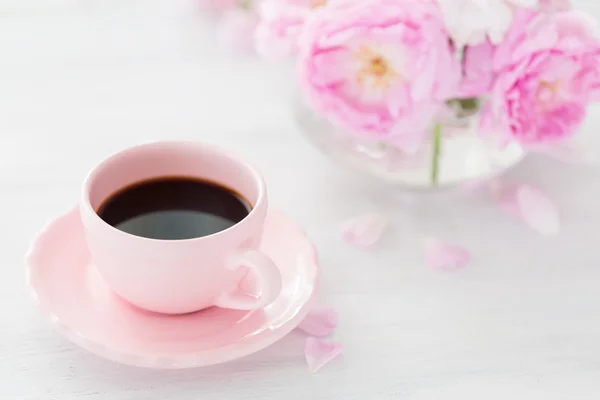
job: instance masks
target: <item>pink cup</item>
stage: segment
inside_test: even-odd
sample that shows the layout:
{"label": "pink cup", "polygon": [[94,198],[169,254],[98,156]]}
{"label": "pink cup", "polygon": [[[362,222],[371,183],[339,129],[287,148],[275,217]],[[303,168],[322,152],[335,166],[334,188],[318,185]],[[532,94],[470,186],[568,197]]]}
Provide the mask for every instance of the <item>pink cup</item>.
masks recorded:
{"label": "pink cup", "polygon": [[[262,308],[274,301],[281,291],[281,276],[278,268],[268,256],[259,250],[267,209],[267,197],[265,183],[258,171],[234,155],[208,145],[195,142],[157,142],[127,149],[108,158],[90,172],[84,183],[80,208],[87,241],[93,262],[115,293],[140,308],[161,313],[178,314],[192,312],[211,306],[247,310]],[[117,229],[100,218],[96,211],[103,201],[121,189],[133,183],[150,179],[171,176],[195,177],[218,183],[242,195],[252,206],[251,212],[241,221],[232,227],[208,236],[182,240],[159,240],[135,236]],[[255,276],[260,294],[255,296],[244,293],[238,288],[247,271]]]}

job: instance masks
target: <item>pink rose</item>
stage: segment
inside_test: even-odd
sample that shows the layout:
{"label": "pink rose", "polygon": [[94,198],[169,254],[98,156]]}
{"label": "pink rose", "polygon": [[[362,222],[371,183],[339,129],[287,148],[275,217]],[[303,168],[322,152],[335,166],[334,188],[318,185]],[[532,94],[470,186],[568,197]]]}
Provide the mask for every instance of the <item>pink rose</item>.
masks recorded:
{"label": "pink rose", "polygon": [[492,88],[489,102],[483,113],[482,122],[482,132],[490,132],[508,135],[507,140],[513,139],[529,147],[543,146],[572,136],[580,126],[585,116],[588,103],[600,98],[600,43],[593,35],[593,20],[586,14],[574,11],[559,12],[549,15],[520,10],[517,14],[504,42],[496,48],[493,60],[493,67],[496,77]]}
{"label": "pink rose", "polygon": [[463,75],[460,86],[459,92],[457,97],[462,98],[479,97],[487,94],[491,88],[494,75],[492,67],[492,63],[495,47],[487,40],[480,44],[472,46],[468,46],[464,48],[463,65]]}
{"label": "pink rose", "polygon": [[266,0],[259,6],[259,15],[260,21],[257,28],[255,36],[256,49],[258,54],[267,57],[282,57],[297,53],[297,40],[307,18],[324,4],[324,1],[314,0]]}
{"label": "pink rose", "polygon": [[439,10],[434,0],[368,0],[364,1],[341,1],[325,8],[311,18],[304,30],[299,43],[299,84],[310,106],[336,124],[356,134],[389,141],[405,151],[416,151],[444,101],[457,93],[460,76],[460,63],[455,56]]}

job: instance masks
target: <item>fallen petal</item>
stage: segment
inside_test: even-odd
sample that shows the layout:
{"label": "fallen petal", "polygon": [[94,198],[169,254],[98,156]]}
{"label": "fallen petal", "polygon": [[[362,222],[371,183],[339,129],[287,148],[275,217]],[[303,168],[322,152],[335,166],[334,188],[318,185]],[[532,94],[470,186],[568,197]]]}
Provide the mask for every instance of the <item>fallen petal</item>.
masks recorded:
{"label": "fallen petal", "polygon": [[521,185],[512,182],[492,181],[488,186],[492,195],[492,197],[497,206],[505,213],[513,217],[521,218],[522,216],[520,208],[518,204],[516,195]]}
{"label": "fallen petal", "polygon": [[333,332],[337,326],[338,320],[338,314],[333,308],[318,308],[311,311],[298,326],[299,329],[312,336],[319,337],[323,337],[328,336],[333,333]]}
{"label": "fallen petal", "polygon": [[334,359],[341,354],[343,350],[343,346],[338,343],[325,341],[312,337],[308,337],[305,342],[305,355],[309,370],[311,373],[315,373],[322,367]]}
{"label": "fallen petal", "polygon": [[443,270],[454,270],[465,266],[471,260],[470,252],[465,248],[460,246],[447,243],[435,238],[429,238],[425,240],[425,246],[426,260],[428,265],[433,268]]}
{"label": "fallen petal", "polygon": [[496,203],[506,214],[521,219],[529,226],[536,231],[545,235],[550,235],[557,234],[560,229],[560,220],[558,211],[553,201],[546,196],[541,190],[529,185],[520,184],[509,182],[495,182],[489,186],[493,198]]}
{"label": "fallen petal", "polygon": [[380,215],[375,213],[367,213],[350,219],[342,224],[341,233],[344,240],[349,244],[356,247],[365,249],[374,245],[380,238],[387,223],[386,219]]}
{"label": "fallen petal", "polygon": [[559,233],[560,229],[560,220],[557,208],[553,201],[545,194],[540,190],[531,186],[526,185],[522,185],[518,190],[516,194],[517,201],[521,215],[524,221],[533,229],[544,235],[554,235]]}

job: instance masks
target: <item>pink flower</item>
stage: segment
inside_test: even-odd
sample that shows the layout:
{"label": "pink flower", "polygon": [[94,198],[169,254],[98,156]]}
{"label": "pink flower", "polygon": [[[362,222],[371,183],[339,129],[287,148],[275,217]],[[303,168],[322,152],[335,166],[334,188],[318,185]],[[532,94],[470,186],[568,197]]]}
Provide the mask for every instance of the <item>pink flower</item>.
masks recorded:
{"label": "pink flower", "polygon": [[376,213],[366,213],[351,218],[342,224],[342,238],[349,244],[357,248],[367,249],[375,245],[379,240],[385,229],[388,222],[384,217]]}
{"label": "pink flower", "polygon": [[482,115],[482,132],[499,133],[530,147],[552,143],[572,136],[580,126],[585,116],[588,103],[600,98],[600,43],[593,35],[593,20],[585,14],[574,11],[558,12],[550,15],[521,10],[517,14],[505,41],[494,51],[493,68],[496,75],[488,104]]}
{"label": "pink flower", "polygon": [[463,59],[463,75],[458,96],[462,98],[478,97],[488,93],[491,87],[493,80],[492,62],[494,51],[494,46],[487,40],[482,43],[477,45],[465,47]]}
{"label": "pink flower", "polygon": [[298,38],[307,18],[318,9],[326,3],[322,0],[267,0],[262,2],[259,8],[259,15],[260,21],[257,28],[255,37],[257,54],[267,57],[278,57],[287,56],[296,53]]}
{"label": "pink flower", "polygon": [[359,135],[386,140],[406,151],[413,152],[417,150],[441,103],[456,93],[460,77],[460,63],[455,57],[438,8],[434,0],[381,0],[347,1],[342,0],[315,14],[305,28],[299,42],[300,87],[306,95],[309,105],[334,123]]}

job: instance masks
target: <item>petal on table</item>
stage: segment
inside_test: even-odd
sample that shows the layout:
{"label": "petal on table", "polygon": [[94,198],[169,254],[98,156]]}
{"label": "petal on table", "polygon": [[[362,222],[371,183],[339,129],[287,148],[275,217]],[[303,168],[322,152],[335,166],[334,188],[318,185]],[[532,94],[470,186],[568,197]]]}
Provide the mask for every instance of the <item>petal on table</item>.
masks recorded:
{"label": "petal on table", "polygon": [[516,183],[504,181],[493,181],[488,185],[493,199],[497,206],[505,213],[510,216],[520,218],[522,217],[521,211],[517,199],[516,195],[521,185]]}
{"label": "petal on table", "polygon": [[554,235],[559,233],[560,229],[560,219],[557,207],[553,201],[544,193],[538,189],[528,185],[522,185],[518,190],[516,194],[517,203],[523,220],[533,229],[544,235]]}
{"label": "petal on table", "polygon": [[343,350],[343,346],[338,343],[325,341],[312,337],[306,338],[305,347],[305,355],[310,373],[314,373],[341,354]]}
{"label": "petal on table", "polygon": [[351,218],[342,224],[341,233],[343,240],[349,244],[356,247],[365,249],[374,245],[380,238],[387,224],[387,220],[380,215],[375,213],[368,213]]}
{"label": "petal on table", "polygon": [[466,266],[471,258],[470,252],[466,248],[445,242],[435,238],[427,238],[424,244],[427,264],[434,269],[447,270],[454,270]]}
{"label": "petal on table", "polygon": [[320,307],[312,310],[297,327],[299,329],[312,336],[319,337],[323,337],[328,336],[333,333],[338,323],[338,317],[337,313],[333,308],[327,307]]}

